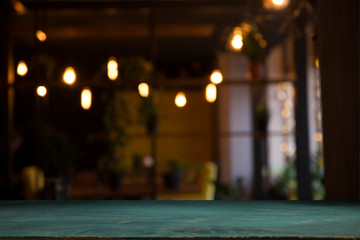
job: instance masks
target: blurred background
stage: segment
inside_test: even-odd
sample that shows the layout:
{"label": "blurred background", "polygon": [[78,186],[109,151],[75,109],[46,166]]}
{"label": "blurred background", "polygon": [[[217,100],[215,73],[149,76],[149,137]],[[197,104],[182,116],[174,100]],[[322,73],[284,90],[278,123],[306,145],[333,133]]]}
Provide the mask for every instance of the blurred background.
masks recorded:
{"label": "blurred background", "polygon": [[318,22],[317,1],[305,0],[210,0],[129,1],[123,0],[100,1],[32,0],[2,1],[2,45],[3,73],[2,88],[7,98],[2,107],[0,195],[2,199],[227,199],[325,199],[322,119],[321,86],[318,53]]}

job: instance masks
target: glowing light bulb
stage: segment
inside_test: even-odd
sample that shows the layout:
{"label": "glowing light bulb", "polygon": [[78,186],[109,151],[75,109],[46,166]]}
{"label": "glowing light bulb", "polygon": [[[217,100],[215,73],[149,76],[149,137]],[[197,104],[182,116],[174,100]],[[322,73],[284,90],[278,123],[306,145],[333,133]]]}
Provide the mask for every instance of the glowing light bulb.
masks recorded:
{"label": "glowing light bulb", "polygon": [[315,60],[315,67],[318,68],[319,68],[319,59],[317,57]]}
{"label": "glowing light bulb", "polygon": [[118,64],[115,58],[114,57],[110,57],[112,58],[109,58],[107,65],[107,74],[110,80],[114,80],[113,81],[117,79],[118,75]]}
{"label": "glowing light bulb", "polygon": [[291,112],[287,109],[283,109],[281,112],[281,116],[285,119],[289,118],[291,116]]}
{"label": "glowing light bulb", "polygon": [[149,87],[147,83],[140,83],[138,86],[139,95],[143,97],[148,97],[149,93]]}
{"label": "glowing light bulb", "polygon": [[272,0],[272,3],[277,6],[279,6],[283,5],[285,1],[283,0]]}
{"label": "glowing light bulb", "polygon": [[215,84],[209,83],[206,88],[205,92],[206,100],[211,103],[216,101],[217,95],[217,89]]}
{"label": "glowing light bulb", "polygon": [[317,115],[318,122],[319,121],[323,120],[322,119],[322,115],[320,111]]}
{"label": "glowing light bulb", "polygon": [[64,74],[63,75],[63,81],[67,84],[71,85],[75,82],[76,78],[75,70],[71,67],[67,67],[65,70]]}
{"label": "glowing light bulb", "polygon": [[43,42],[47,39],[47,35],[41,30],[37,30],[36,32],[36,36],[39,41]]}
{"label": "glowing light bulb", "polygon": [[289,145],[286,143],[284,142],[280,144],[280,151],[286,153],[289,151]]}
{"label": "glowing light bulb", "polygon": [[89,88],[84,88],[81,93],[81,104],[82,108],[86,110],[90,109],[92,102],[92,94]]}
{"label": "glowing light bulb", "polygon": [[281,128],[282,133],[284,134],[288,134],[290,131],[289,127],[287,125],[283,125]]}
{"label": "glowing light bulb", "polygon": [[284,108],[288,108],[289,109],[293,107],[293,104],[291,100],[286,100],[283,105],[284,105]]}
{"label": "glowing light bulb", "polygon": [[321,133],[315,133],[314,136],[315,141],[318,142],[323,142],[323,134]]}
{"label": "glowing light bulb", "polygon": [[231,45],[233,49],[239,51],[243,46],[243,39],[241,35],[234,35],[231,41]]}
{"label": "glowing light bulb", "polygon": [[27,11],[26,7],[18,0],[14,0],[16,1],[13,1],[13,6],[16,12],[22,15],[26,13]]}
{"label": "glowing light bulb", "polygon": [[214,70],[211,75],[210,78],[211,82],[215,84],[218,84],[222,82],[223,78],[223,77],[220,71],[218,70]]}
{"label": "glowing light bulb", "polygon": [[177,107],[184,107],[186,105],[187,101],[186,96],[184,92],[178,92],[175,98],[175,103]]}
{"label": "glowing light bulb", "polygon": [[279,91],[277,94],[277,98],[279,101],[283,101],[286,100],[287,96],[285,92],[283,91]]}
{"label": "glowing light bulb", "polygon": [[289,4],[289,0],[263,0],[263,5],[265,9],[274,10],[280,10],[286,8]]}
{"label": "glowing light bulb", "polygon": [[28,69],[26,63],[23,61],[19,61],[17,68],[17,74],[21,76],[25,76],[28,71]]}
{"label": "glowing light bulb", "polygon": [[38,86],[37,88],[37,92],[38,96],[43,97],[45,97],[47,93],[47,90],[45,86]]}

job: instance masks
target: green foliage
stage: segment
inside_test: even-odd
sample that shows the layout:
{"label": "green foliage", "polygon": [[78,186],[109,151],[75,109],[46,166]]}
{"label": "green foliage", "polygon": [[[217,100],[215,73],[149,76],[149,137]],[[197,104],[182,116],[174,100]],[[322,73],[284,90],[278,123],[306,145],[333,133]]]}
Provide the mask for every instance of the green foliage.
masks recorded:
{"label": "green foliage", "polygon": [[125,100],[120,97],[118,97],[114,94],[108,101],[103,118],[104,124],[105,129],[108,135],[108,139],[112,148],[111,151],[114,152],[114,148],[119,145],[124,146],[128,140],[128,137],[126,131],[127,127],[132,123],[132,121],[129,116],[130,116],[128,107]]}
{"label": "green foliage", "polygon": [[219,182],[215,182],[216,189],[215,198],[215,199],[220,200],[239,200],[244,198],[245,196],[245,188],[243,183],[243,179],[239,176],[234,182],[234,183],[229,186],[229,185]]}
{"label": "green foliage", "polygon": [[323,153],[322,149],[319,149],[316,153],[312,160],[312,166],[311,164],[312,174],[312,184],[313,196],[314,200],[323,200],[325,197],[325,190],[323,180],[324,182],[324,160]]}
{"label": "green foliage", "polygon": [[47,171],[46,175],[53,177],[66,177],[72,170],[72,165],[76,155],[72,142],[70,140],[69,136],[65,133],[57,131],[51,129],[47,129],[44,134],[44,158],[45,156],[44,168]]}
{"label": "green foliage", "polygon": [[[275,180],[274,187],[278,193],[284,196],[289,196],[290,192],[296,192],[297,190],[296,168],[295,163],[295,159],[287,158],[285,166],[280,176]],[[318,150],[313,158],[312,157],[311,164],[312,185],[313,199],[316,200],[323,200],[325,197],[325,192],[323,180],[324,180],[324,163],[323,154],[322,150]]]}
{"label": "green foliage", "polygon": [[137,83],[144,82],[148,82],[151,80],[152,76],[153,68],[152,63],[144,59],[143,57],[139,56],[134,56],[130,57],[123,57],[118,60],[119,75],[117,81],[119,83],[123,84],[133,82]]}
{"label": "green foliage", "polygon": [[297,190],[297,181],[296,177],[297,175],[295,163],[295,160],[290,158],[291,157],[287,157],[285,165],[280,175],[276,178],[274,183],[274,187],[277,197],[283,197],[288,198],[291,192],[296,192]]}
{"label": "green foliage", "polygon": [[253,23],[255,24],[252,24],[250,30],[245,36],[243,42],[242,53],[243,53],[248,56],[249,59],[254,62],[262,62],[264,61],[267,54],[266,43],[267,45],[266,41],[257,24]]}
{"label": "green foliage", "polygon": [[167,161],[168,169],[169,172],[181,172],[185,170],[185,164],[184,164],[178,160],[176,159],[171,159]]}
{"label": "green foliage", "polygon": [[153,137],[156,136],[157,132],[158,124],[158,115],[157,110],[158,112],[158,108],[155,104],[151,93],[148,97],[144,98],[142,98],[142,103],[139,109],[139,120],[140,124],[144,124],[146,127],[148,135]]}
{"label": "green foliage", "polygon": [[99,170],[106,171],[110,172],[112,176],[121,176],[125,172],[125,168],[123,162],[123,150],[129,139],[127,132],[128,126],[132,123],[132,119],[130,117],[128,106],[125,100],[119,96],[114,93],[113,92],[111,98],[107,100],[107,104],[103,118],[105,130],[107,134],[108,149],[105,155],[99,160],[98,165]]}

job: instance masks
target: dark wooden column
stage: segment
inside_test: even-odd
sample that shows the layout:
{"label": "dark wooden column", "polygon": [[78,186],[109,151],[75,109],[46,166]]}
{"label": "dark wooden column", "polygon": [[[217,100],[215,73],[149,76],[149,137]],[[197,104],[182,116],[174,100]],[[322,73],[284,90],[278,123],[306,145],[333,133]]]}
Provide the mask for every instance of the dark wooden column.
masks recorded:
{"label": "dark wooden column", "polygon": [[296,85],[296,110],[295,114],[296,122],[296,167],[297,171],[298,193],[299,200],[311,200],[312,198],[310,163],[309,138],[308,109],[307,79],[306,58],[306,36],[304,31],[305,25],[301,26],[302,32],[294,40],[295,65],[297,78]]}
{"label": "dark wooden column", "polygon": [[11,9],[10,0],[4,0],[0,5],[0,40],[1,48],[0,71],[2,114],[2,129],[4,141],[3,152],[3,159],[0,159],[5,162],[0,163],[0,167],[4,167],[1,172],[3,176],[6,187],[4,197],[10,199],[12,198],[12,170],[13,172],[12,163],[13,156],[11,149],[13,122],[14,98],[14,89],[13,85],[15,76],[14,68],[11,33],[10,30]]}
{"label": "dark wooden column", "polygon": [[322,89],[324,147],[325,173],[325,181],[326,199],[333,200],[359,200],[360,196],[359,151],[360,147],[359,143],[360,134],[359,123],[359,69],[360,65],[359,58],[359,22],[360,14],[359,1],[325,0],[319,0],[319,58]]}

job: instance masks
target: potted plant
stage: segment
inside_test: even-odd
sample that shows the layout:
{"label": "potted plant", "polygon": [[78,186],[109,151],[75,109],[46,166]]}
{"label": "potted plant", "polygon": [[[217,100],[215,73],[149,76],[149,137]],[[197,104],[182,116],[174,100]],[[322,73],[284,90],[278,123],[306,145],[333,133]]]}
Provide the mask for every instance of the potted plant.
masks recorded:
{"label": "potted plant", "polygon": [[177,189],[180,187],[184,174],[184,166],[182,163],[175,159],[172,159],[167,162],[168,166],[168,170],[164,175],[164,184],[166,188],[173,189]]}
{"label": "potted plant", "polygon": [[41,167],[45,170],[45,175],[52,189],[51,191],[53,195],[50,197],[58,200],[62,200],[67,199],[67,197],[72,179],[73,171],[73,162],[75,159],[76,153],[73,147],[73,145],[69,137],[66,133],[61,132],[48,128],[44,133],[43,137],[44,143],[44,153],[43,151],[44,160]]}
{"label": "potted plant", "polygon": [[127,127],[132,123],[132,119],[129,116],[129,110],[127,105],[124,99],[120,96],[113,93],[107,103],[103,119],[104,123],[105,130],[107,134],[108,149],[104,155],[100,159],[98,163],[98,169],[103,182],[107,182],[112,188],[116,189],[121,186],[122,180],[126,170],[123,163],[124,157],[124,149],[129,139],[127,132]]}
{"label": "potted plant", "polygon": [[254,80],[260,80],[263,78],[264,70],[264,63],[266,56],[268,52],[266,48],[267,43],[263,34],[261,30],[257,24],[253,23],[252,25],[248,24],[243,24],[248,27],[244,27],[246,31],[244,31],[244,38],[243,42],[242,53],[246,55],[250,61],[250,71]]}
{"label": "potted plant", "polygon": [[142,105],[141,105],[139,110],[140,116],[140,123],[144,124],[146,128],[148,136],[153,137],[155,137],[157,133],[158,127],[157,107],[154,103],[153,96],[151,93],[148,97],[142,99]]}

